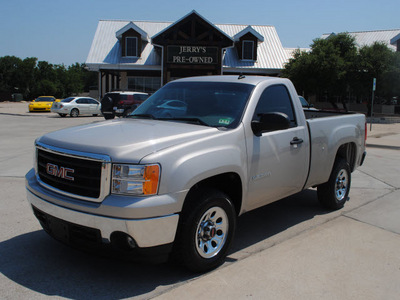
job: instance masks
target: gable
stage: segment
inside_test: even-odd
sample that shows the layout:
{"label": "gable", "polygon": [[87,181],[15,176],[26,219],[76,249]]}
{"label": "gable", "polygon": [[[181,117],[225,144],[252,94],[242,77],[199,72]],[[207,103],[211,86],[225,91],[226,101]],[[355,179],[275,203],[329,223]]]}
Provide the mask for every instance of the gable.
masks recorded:
{"label": "gable", "polygon": [[164,30],[152,37],[152,44],[165,46],[174,44],[179,45],[186,45],[191,44],[202,45],[200,44],[218,46],[222,48],[231,47],[233,44],[233,40],[227,35],[196,12],[192,12],[176,22],[172,24]]}

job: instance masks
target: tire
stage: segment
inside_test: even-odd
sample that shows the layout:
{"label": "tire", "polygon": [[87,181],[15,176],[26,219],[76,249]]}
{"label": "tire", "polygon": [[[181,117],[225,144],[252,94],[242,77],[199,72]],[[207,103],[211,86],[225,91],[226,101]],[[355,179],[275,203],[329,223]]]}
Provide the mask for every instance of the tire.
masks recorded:
{"label": "tire", "polygon": [[66,117],[67,114],[59,113],[59,116],[62,117]]}
{"label": "tire", "polygon": [[129,114],[133,112],[133,109],[127,109],[127,111],[126,109],[122,115],[122,117],[125,117],[129,115]]}
{"label": "tire", "polygon": [[78,117],[79,115],[79,110],[75,108],[71,110],[70,115],[72,117]]}
{"label": "tire", "polygon": [[218,190],[208,189],[202,189],[193,193],[189,196],[182,212],[177,234],[177,238],[174,245],[174,257],[189,270],[196,272],[204,272],[215,268],[221,265],[224,261],[232,244],[236,226],[236,213],[233,205],[228,196]]}
{"label": "tire", "polygon": [[317,191],[318,199],[323,206],[328,209],[333,210],[337,210],[342,208],[347,200],[350,191],[351,181],[351,172],[349,164],[344,159],[340,158],[336,160],[333,168],[328,182],[318,186]]}
{"label": "tire", "polygon": [[115,115],[113,114],[103,114],[103,115],[106,120],[110,119],[114,119],[115,117]]}

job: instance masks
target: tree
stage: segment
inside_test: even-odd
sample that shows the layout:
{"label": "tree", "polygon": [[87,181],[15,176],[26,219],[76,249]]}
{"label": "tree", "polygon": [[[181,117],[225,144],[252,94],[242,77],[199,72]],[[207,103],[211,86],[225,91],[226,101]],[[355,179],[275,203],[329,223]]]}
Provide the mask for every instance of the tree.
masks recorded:
{"label": "tree", "polygon": [[400,83],[399,81],[400,63],[399,53],[396,53],[390,50],[385,44],[377,42],[370,46],[365,46],[360,49],[360,57],[362,73],[363,86],[365,90],[370,90],[373,78],[376,78],[377,82],[377,87],[376,96],[389,99],[396,95],[400,95],[398,87]]}
{"label": "tree", "polygon": [[354,39],[347,34],[338,34],[325,39],[317,39],[313,41],[310,52],[300,51],[295,52],[293,59],[290,59],[283,72],[283,76],[291,79],[295,85],[301,88],[301,92],[306,94],[314,94],[321,98],[325,98],[334,103],[337,97],[344,100],[348,89],[348,85],[357,68],[355,64],[357,55],[357,50]]}
{"label": "tree", "polygon": [[371,91],[373,78],[377,78],[377,96],[389,100],[396,96],[400,96],[400,53],[391,51],[384,43],[377,43],[357,49],[354,39],[347,34],[338,34],[325,39],[318,39],[314,40],[310,51],[306,52],[297,50],[294,55],[285,66],[283,72],[283,76],[291,79],[297,87],[299,92],[306,95],[316,95],[319,100],[327,100],[334,104],[338,100],[342,102],[345,106],[347,99],[350,95],[359,102],[367,100],[370,105],[371,99]]}
{"label": "tree", "polygon": [[57,98],[63,98],[81,93],[85,90],[88,91],[90,86],[96,85],[97,79],[97,72],[90,72],[86,69],[84,64],[76,63],[68,67],[64,65],[54,65],[44,61],[37,61],[37,58],[32,57],[23,59],[13,56],[0,57],[0,92],[1,100],[11,99],[11,94],[16,93],[22,93],[25,99],[33,99],[41,95],[51,95]]}

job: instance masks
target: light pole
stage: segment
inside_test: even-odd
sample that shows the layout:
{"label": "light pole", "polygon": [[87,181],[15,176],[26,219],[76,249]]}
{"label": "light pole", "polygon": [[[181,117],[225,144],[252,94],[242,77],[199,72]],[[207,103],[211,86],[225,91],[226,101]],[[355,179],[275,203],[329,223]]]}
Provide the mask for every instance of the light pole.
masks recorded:
{"label": "light pole", "polygon": [[373,114],[374,98],[374,93],[376,89],[376,78],[373,78],[372,96],[371,105],[370,123],[370,132],[372,129],[372,120]]}

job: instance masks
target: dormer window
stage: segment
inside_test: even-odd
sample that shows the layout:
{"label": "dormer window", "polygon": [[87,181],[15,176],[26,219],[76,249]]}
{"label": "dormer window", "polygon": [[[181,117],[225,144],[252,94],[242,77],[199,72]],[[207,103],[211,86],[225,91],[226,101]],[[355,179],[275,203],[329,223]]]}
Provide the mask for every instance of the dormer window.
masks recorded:
{"label": "dormer window", "polygon": [[136,37],[126,37],[126,44],[125,42],[126,48],[126,52],[125,52],[127,57],[137,57],[138,55],[138,38]]}
{"label": "dormer window", "polygon": [[257,61],[257,49],[259,44],[264,42],[264,37],[251,27],[251,26],[247,26],[247,27],[233,36],[235,43],[235,47],[237,51],[239,59],[243,61],[250,61],[254,62]]}
{"label": "dormer window", "polygon": [[121,46],[121,56],[131,58],[140,58],[143,50],[149,41],[147,33],[140,28],[132,22],[130,22],[122,28],[116,32],[116,37],[119,41]]}
{"label": "dormer window", "polygon": [[254,41],[246,40],[245,39],[242,43],[242,60],[254,60]]}

